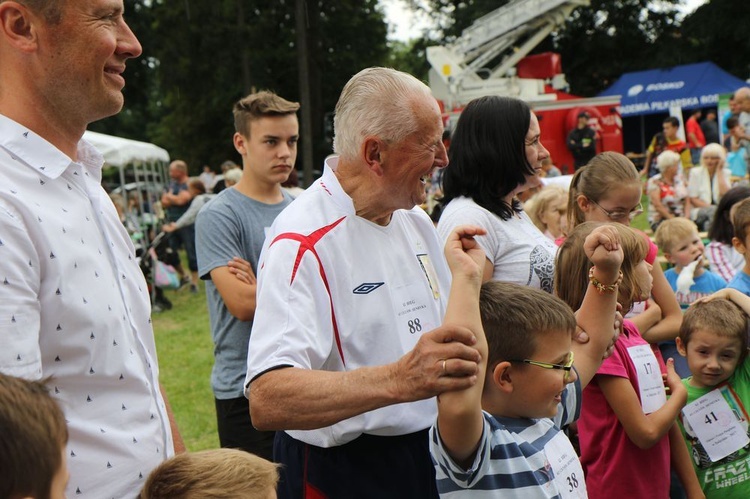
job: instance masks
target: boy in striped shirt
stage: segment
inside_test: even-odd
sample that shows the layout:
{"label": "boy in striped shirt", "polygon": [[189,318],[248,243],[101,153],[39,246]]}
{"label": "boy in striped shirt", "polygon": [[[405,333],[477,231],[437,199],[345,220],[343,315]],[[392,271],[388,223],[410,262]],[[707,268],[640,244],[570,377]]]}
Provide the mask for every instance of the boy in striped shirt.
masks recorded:
{"label": "boy in striped shirt", "polygon": [[[430,433],[430,447],[436,470],[438,490],[442,498],[461,497],[501,497],[513,499],[587,497],[583,472],[575,450],[561,428],[575,421],[580,413],[581,391],[594,375],[612,338],[619,270],[623,255],[616,232],[606,224],[593,230],[582,245],[593,264],[589,286],[577,319],[568,305],[558,298],[540,290],[514,284],[492,281],[482,285],[479,301],[469,286],[461,290],[461,274],[456,272],[447,247],[446,255],[454,277],[444,323],[467,327],[475,333],[477,340],[475,346],[481,355],[477,383],[467,390],[441,393],[438,397],[438,418]],[[592,335],[588,342],[572,341],[578,320],[580,326]],[[448,359],[447,372],[455,371],[457,359]]]}

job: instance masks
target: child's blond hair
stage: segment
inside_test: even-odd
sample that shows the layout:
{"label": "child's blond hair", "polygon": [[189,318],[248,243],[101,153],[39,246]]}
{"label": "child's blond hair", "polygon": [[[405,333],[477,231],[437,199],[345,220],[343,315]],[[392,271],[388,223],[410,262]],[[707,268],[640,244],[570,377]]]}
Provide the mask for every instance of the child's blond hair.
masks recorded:
{"label": "child's blond hair", "polygon": [[278,480],[277,465],[253,454],[240,450],[223,448],[179,454],[163,463],[152,471],[138,499],[266,499],[271,491],[275,490]]}
{"label": "child's blond hair", "polygon": [[567,196],[567,190],[561,186],[553,185],[546,185],[528,201],[523,207],[535,225],[540,231],[545,232],[547,229],[546,225],[542,222],[541,217],[551,204],[566,200]]}
{"label": "child's blond hair", "polygon": [[671,253],[674,249],[674,245],[694,235],[698,234],[698,227],[692,220],[682,217],[676,217],[671,219],[665,220],[659,225],[654,235],[654,238],[657,245],[664,253]]}
{"label": "child's blond hair", "polygon": [[608,151],[599,154],[592,158],[587,165],[576,171],[571,181],[568,199],[568,231],[572,230],[577,225],[585,221],[585,215],[578,204],[578,195],[584,195],[588,200],[598,203],[608,195],[617,186],[636,184],[640,185],[640,174],[631,161],[625,156],[619,153]]}

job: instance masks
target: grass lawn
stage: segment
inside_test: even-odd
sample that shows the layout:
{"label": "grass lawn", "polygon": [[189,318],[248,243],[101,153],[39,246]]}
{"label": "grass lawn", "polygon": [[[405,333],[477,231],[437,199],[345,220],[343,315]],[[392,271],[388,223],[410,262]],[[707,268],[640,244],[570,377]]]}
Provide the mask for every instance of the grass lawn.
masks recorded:
{"label": "grass lawn", "polygon": [[634,218],[634,219],[631,223],[631,227],[642,230],[651,230],[648,221],[648,217],[647,213],[649,200],[648,196],[644,194],[641,201],[644,211],[643,213]]}
{"label": "grass lawn", "polygon": [[205,293],[203,283],[201,283],[197,294],[190,293],[187,288],[179,291],[166,291],[167,297],[173,302],[173,309],[153,315],[153,325],[155,333],[160,370],[160,380],[166,392],[182,436],[188,449],[192,451],[219,447],[216,424],[213,393],[210,387],[210,374],[213,363],[213,346],[211,338]]}

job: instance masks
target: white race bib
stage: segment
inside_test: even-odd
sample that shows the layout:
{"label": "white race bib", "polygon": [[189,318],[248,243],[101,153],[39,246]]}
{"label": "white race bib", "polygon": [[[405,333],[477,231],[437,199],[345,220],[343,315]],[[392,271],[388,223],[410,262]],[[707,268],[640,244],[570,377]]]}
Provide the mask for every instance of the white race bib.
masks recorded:
{"label": "white race bib", "polygon": [[588,497],[583,471],[578,457],[572,445],[569,440],[561,430],[545,445],[544,450],[546,456],[554,474],[554,482],[561,497],[566,498],[584,499]]}
{"label": "white race bib", "polygon": [[720,390],[713,390],[687,405],[682,411],[683,416],[691,426],[693,431],[705,450],[712,462],[716,462],[746,446],[750,441],[745,430],[725,399],[721,394]]}
{"label": "white race bib", "polygon": [[419,282],[398,286],[393,288],[392,293],[392,297],[394,308],[396,312],[400,331],[410,335],[420,335],[436,328],[438,324],[433,316],[433,309],[431,301],[432,297],[426,294],[424,284]]}
{"label": "white race bib", "polygon": [[666,392],[659,365],[650,345],[638,345],[627,348],[627,350],[633,363],[636,368],[642,409],[645,414],[649,414],[661,408],[666,402]]}

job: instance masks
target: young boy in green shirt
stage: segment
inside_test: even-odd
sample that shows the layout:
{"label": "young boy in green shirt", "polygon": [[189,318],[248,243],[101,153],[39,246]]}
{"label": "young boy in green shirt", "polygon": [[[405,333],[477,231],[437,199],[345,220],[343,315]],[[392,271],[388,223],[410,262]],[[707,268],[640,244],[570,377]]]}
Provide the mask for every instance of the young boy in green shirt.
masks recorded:
{"label": "young boy in green shirt", "polygon": [[750,439],[748,435],[748,415],[745,405],[750,403],[750,363],[745,361],[748,349],[747,320],[750,313],[750,297],[735,289],[726,288],[696,302],[686,311],[677,341],[677,347],[680,354],[686,357],[692,376],[683,380],[688,392],[687,404],[678,418],[679,425],[692,456],[695,470],[707,498],[733,499],[750,497]]}

